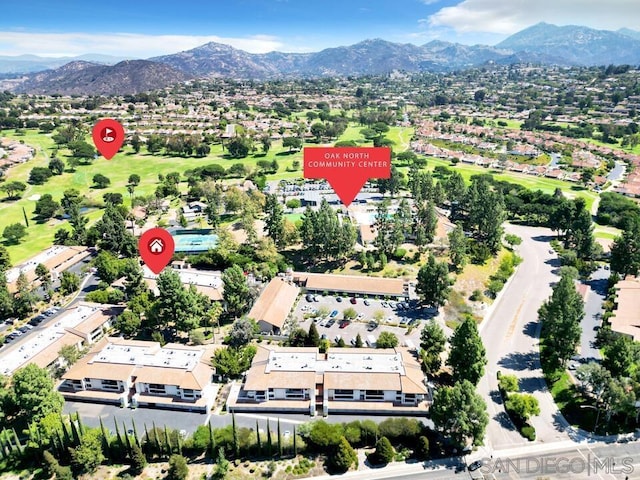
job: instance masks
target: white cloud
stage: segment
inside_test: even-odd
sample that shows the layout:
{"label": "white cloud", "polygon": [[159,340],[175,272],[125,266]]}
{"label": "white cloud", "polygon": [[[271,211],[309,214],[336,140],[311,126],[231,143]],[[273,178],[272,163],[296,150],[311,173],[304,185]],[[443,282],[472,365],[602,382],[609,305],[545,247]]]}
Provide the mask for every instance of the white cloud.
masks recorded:
{"label": "white cloud", "polygon": [[465,0],[457,5],[443,8],[428,18],[431,27],[449,27],[460,33],[482,32],[498,34],[511,34],[541,21],[561,25],[583,25],[599,29],[616,30],[622,27],[640,29],[638,21],[638,0]]}
{"label": "white cloud", "polygon": [[290,48],[277,38],[267,35],[255,35],[244,37],[231,37],[184,35],[152,35],[132,33],[43,33],[19,31],[0,31],[0,55],[10,55],[31,54],[45,56],[74,56],[89,53],[95,53],[118,56],[142,58],[173,53],[193,48],[209,42],[223,43],[253,53],[264,53],[275,50],[294,51],[296,47]]}

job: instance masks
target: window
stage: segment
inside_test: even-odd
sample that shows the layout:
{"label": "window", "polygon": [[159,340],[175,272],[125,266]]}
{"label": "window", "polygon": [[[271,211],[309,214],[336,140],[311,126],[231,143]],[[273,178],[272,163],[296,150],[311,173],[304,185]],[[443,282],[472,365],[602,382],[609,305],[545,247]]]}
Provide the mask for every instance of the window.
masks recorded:
{"label": "window", "polygon": [[343,389],[335,389],[333,395],[333,399],[336,400],[353,400],[354,393],[353,390]]}
{"label": "window", "polygon": [[367,400],[374,400],[372,401],[379,400],[384,400],[384,391],[378,390],[367,390],[365,394],[366,401]]}
{"label": "window", "polygon": [[148,387],[148,392],[151,394],[164,394],[166,393],[165,389],[165,385],[161,384],[149,384]]}
{"label": "window", "polygon": [[183,389],[182,392],[182,397],[185,398],[194,398],[195,396],[195,391],[192,389]]}
{"label": "window", "polygon": [[306,397],[305,390],[303,389],[286,389],[285,392],[285,398],[290,399],[303,399]]}
{"label": "window", "polygon": [[118,381],[114,380],[107,380],[103,379],[102,382],[102,388],[105,390],[119,390],[120,388]]}

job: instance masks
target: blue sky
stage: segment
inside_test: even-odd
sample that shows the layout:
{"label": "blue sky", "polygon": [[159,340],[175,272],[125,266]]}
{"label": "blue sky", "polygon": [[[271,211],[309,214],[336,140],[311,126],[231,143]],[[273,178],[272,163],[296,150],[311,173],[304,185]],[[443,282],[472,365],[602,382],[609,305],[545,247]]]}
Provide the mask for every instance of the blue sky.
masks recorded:
{"label": "blue sky", "polygon": [[251,52],[282,51],[316,51],[324,48],[351,44],[369,38],[382,38],[390,41],[422,44],[434,39],[473,43],[494,44],[519,30],[540,21],[558,24],[578,24],[613,30],[624,27],[640,30],[636,0],[424,0],[155,0],[107,0],[66,0],[62,2],[39,0],[14,0],[3,5],[0,17],[0,55],[34,54],[52,56],[97,53],[135,57],[146,57],[185,50],[210,41],[220,41]]}

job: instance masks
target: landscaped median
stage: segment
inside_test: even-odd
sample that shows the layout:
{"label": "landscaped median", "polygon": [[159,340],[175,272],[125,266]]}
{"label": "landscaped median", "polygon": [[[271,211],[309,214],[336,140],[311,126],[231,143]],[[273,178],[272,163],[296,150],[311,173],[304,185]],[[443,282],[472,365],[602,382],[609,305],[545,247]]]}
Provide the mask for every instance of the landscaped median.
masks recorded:
{"label": "landscaped median", "polygon": [[535,428],[528,421],[531,416],[540,414],[540,410],[537,398],[530,394],[519,393],[518,378],[514,375],[503,375],[498,371],[497,376],[499,389],[506,411],[515,427],[516,427],[521,435],[531,441],[535,441],[536,435]]}

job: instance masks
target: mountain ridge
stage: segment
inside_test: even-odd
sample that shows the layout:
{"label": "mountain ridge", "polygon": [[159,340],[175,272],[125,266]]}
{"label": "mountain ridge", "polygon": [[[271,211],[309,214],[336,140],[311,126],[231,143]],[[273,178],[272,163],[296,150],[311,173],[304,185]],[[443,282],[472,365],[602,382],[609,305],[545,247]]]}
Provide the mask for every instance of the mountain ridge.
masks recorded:
{"label": "mountain ridge", "polygon": [[[616,32],[574,25],[558,26],[542,22],[517,32],[494,46],[482,45],[467,45],[439,40],[433,40],[422,45],[392,42],[379,38],[367,39],[352,45],[333,47],[310,53],[290,53],[274,51],[267,53],[253,54],[225,44],[210,42],[192,49],[143,60],[130,60],[111,66],[76,59],[58,68],[29,75],[12,88],[19,93],[58,93],[81,94],[135,93],[144,89],[157,89],[192,78],[223,77],[251,79],[287,78],[381,74],[396,71],[417,72],[422,71],[443,72],[492,64],[528,63],[573,66],[577,65],[640,64],[640,40],[633,37],[635,31],[629,29]],[[110,75],[116,79],[111,88],[106,78]]]}

